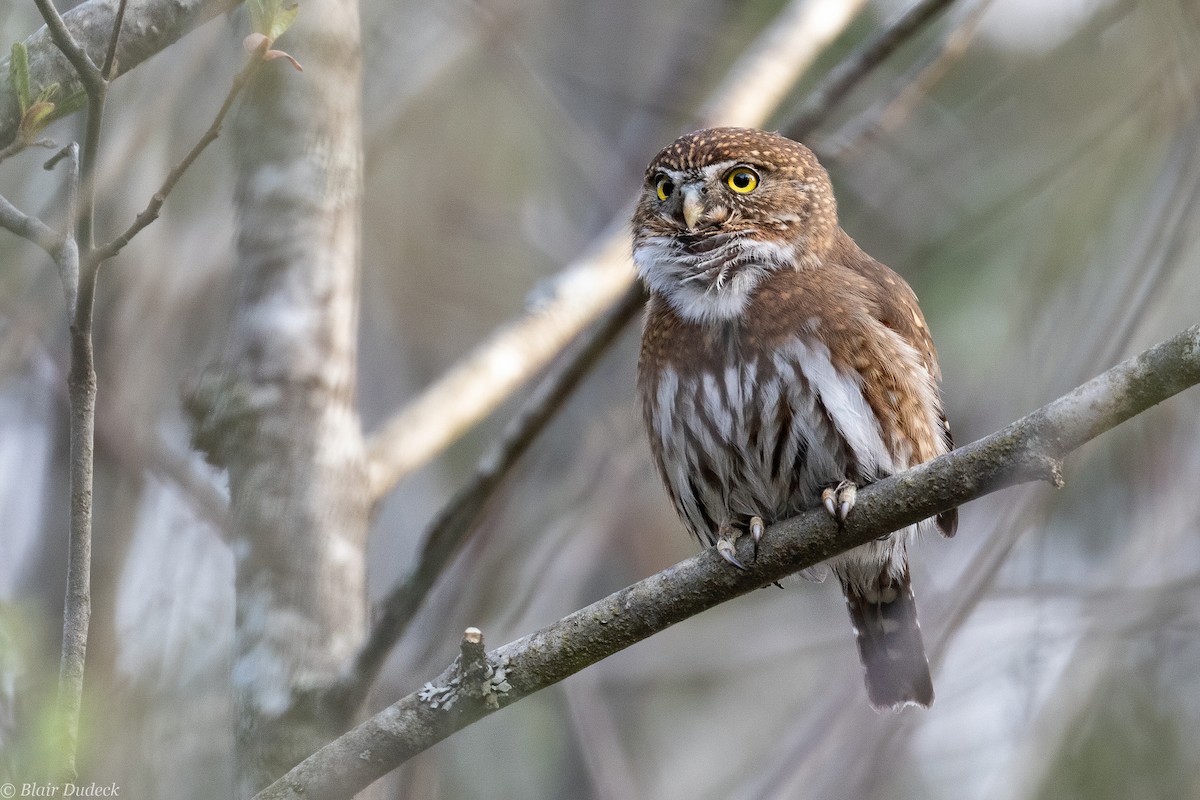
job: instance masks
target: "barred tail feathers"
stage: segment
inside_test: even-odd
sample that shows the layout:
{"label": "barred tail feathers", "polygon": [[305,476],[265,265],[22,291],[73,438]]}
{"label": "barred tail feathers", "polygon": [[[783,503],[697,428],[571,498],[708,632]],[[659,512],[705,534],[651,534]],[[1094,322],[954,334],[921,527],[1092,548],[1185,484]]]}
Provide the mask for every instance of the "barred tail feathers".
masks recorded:
{"label": "barred tail feathers", "polygon": [[843,579],[842,583],[865,675],[865,682],[871,704],[877,709],[899,709],[908,705],[931,706],[934,696],[929,667],[917,618],[915,601],[907,569],[899,578],[885,569],[874,587],[864,588]]}

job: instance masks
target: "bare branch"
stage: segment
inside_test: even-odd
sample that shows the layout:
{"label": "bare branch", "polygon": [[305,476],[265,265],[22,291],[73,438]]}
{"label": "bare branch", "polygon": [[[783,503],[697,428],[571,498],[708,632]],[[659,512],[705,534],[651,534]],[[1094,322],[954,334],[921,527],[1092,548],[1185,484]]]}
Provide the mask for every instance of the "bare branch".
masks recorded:
{"label": "bare branch", "polygon": [[160,187],[153,195],[145,209],[136,216],[134,222],[123,232],[108,243],[97,248],[89,257],[89,265],[95,266],[116,255],[142,230],[158,218],[166,199],[184,174],[207,147],[218,138],[225,120],[235,100],[253,76],[256,70],[264,63],[263,55],[269,46],[269,42],[263,42],[251,55],[247,62],[235,77],[228,93],[210,126],[180,163],[172,169]]}
{"label": "bare branch", "polygon": [[116,62],[116,53],[127,4],[127,0],[120,0],[113,25],[111,37],[104,61],[100,71],[103,80],[110,81],[114,76],[114,69]]}
{"label": "bare branch", "polygon": [[722,126],[759,126],[772,115],[798,79],[828,45],[841,34],[865,4],[865,0],[793,0],[746,51],[746,55],[730,69],[725,79],[701,109],[699,127]]}
{"label": "bare branch", "polygon": [[[490,653],[488,662],[504,665],[507,690],[498,694],[499,707],[507,706],[688,617],[879,536],[1010,485],[1039,480],[1061,483],[1061,460],[1084,443],[1200,381],[1200,328],[1199,324],[1121,364],[1000,431],[918,467],[864,488],[843,531],[820,509],[772,525],[760,545],[752,570],[733,571],[710,549],[617,592],[553,624]],[[434,708],[426,700],[455,678],[453,666],[419,692],[403,698],[317,752],[256,796],[257,800],[342,798],[351,795],[411,757],[492,711],[488,703],[459,703],[454,709]],[[751,562],[751,543],[742,538],[743,561]]]}
{"label": "bare branch", "polygon": [[909,114],[919,99],[927,95],[957,61],[965,54],[993,0],[973,0],[972,4],[963,8],[960,17],[945,35],[939,48],[920,64],[897,81],[896,89],[881,99],[835,136],[836,146],[824,146],[817,148],[824,157],[846,160],[871,141],[896,128]]}
{"label": "bare branch", "polygon": [[477,422],[553,358],[568,341],[593,320],[631,285],[633,276],[629,262],[627,226],[623,222],[604,237],[592,253],[567,268],[555,278],[548,297],[534,302],[530,313],[506,325],[390,419],[367,443],[371,497],[377,501],[408,473],[430,459]]}
{"label": "bare branch", "polygon": [[843,61],[827,74],[820,84],[806,99],[805,103],[781,125],[781,130],[792,138],[801,139],[809,134],[832,108],[842,101],[861,80],[955,0],[921,0],[861,48],[851,57]]}
{"label": "bare branch", "polygon": [[0,196],[0,226],[19,236],[33,243],[54,257],[63,244],[63,237],[36,217],[27,215],[2,196]]}

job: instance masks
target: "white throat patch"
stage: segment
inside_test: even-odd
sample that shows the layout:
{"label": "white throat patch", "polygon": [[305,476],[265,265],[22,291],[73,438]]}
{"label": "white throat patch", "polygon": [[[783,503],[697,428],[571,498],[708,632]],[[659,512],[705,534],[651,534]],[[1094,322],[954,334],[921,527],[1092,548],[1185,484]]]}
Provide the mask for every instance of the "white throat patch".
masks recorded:
{"label": "white throat patch", "polygon": [[672,235],[647,237],[636,245],[633,256],[640,277],[652,291],[661,295],[684,320],[703,324],[731,320],[743,313],[755,289],[770,272],[789,266],[794,262],[794,248],[737,236],[709,251],[695,254],[686,252]]}

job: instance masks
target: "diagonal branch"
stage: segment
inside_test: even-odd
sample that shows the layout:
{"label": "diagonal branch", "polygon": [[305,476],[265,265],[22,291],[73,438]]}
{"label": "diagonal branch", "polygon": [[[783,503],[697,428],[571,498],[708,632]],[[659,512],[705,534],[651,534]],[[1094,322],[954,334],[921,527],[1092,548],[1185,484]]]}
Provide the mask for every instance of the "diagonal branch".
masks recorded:
{"label": "diagonal branch", "polygon": [[256,70],[264,63],[263,56],[270,42],[263,42],[251,53],[247,62],[235,77],[228,93],[210,126],[183,159],[169,173],[144,210],[137,215],[133,223],[123,232],[108,243],[98,247],[90,254],[89,265],[93,267],[116,255],[143,229],[158,219],[162,207],[174,187],[203,151],[219,137],[224,121],[237,97],[253,76]]}
{"label": "diagonal branch", "polygon": [[[843,532],[819,509],[772,525],[761,543],[753,570],[733,571],[710,549],[617,592],[549,626],[487,654],[502,678],[484,703],[460,695],[452,708],[446,706],[463,677],[453,665],[418,692],[403,698],[318,751],[256,796],[256,800],[340,798],[350,796],[411,757],[500,707],[508,706],[684,619],[881,535],[997,490],[1020,483],[1045,479],[1060,486],[1062,458],[1093,438],[1200,381],[1200,324],[1117,366],[996,433],[918,467],[864,488]],[[752,545],[743,539],[743,560],[750,561]]]}
{"label": "diagonal branch", "polygon": [[19,236],[30,241],[54,257],[63,245],[64,238],[36,217],[25,214],[4,197],[0,195],[0,226]]}
{"label": "diagonal branch", "polygon": [[925,27],[931,20],[952,4],[956,0],[920,0],[892,24],[885,28],[848,58],[839,63],[808,96],[803,104],[782,126],[783,132],[791,138],[804,138],[819,124],[832,108],[842,101],[847,94],[897,49]]}

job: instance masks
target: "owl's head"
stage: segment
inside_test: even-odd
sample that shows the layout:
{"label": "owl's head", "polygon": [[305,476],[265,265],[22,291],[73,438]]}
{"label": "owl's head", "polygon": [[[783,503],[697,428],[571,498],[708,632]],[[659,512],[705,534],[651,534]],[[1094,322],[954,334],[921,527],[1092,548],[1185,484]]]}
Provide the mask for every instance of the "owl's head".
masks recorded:
{"label": "owl's head", "polygon": [[836,205],[827,173],[807,147],[777,134],[745,128],[714,128],[685,134],[666,147],[650,162],[633,222],[634,258],[640,275],[652,291],[665,296],[684,317],[703,322],[732,318],[741,312],[754,288],[769,271],[818,264],[837,230]]}

